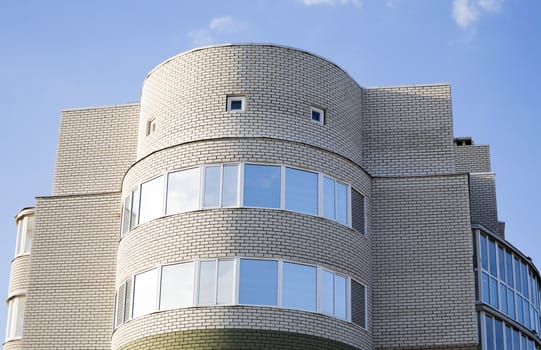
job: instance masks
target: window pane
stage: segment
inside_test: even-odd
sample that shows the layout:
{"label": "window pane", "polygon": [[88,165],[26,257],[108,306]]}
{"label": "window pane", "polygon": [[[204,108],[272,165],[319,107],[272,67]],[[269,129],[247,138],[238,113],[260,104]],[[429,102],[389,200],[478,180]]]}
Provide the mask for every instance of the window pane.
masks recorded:
{"label": "window pane", "polygon": [[216,303],[216,261],[200,261],[199,286],[198,305],[212,305]]}
{"label": "window pane", "polygon": [[163,215],[163,205],[164,183],[163,181],[164,177],[162,176],[142,184],[141,187],[141,198],[139,220],[140,224],[147,222],[151,220],[159,217]]}
{"label": "window pane", "polygon": [[222,206],[226,207],[229,206],[236,206],[238,203],[237,195],[238,197],[238,173],[239,165],[224,165],[223,170],[222,198]]}
{"label": "window pane", "polygon": [[494,329],[495,335],[495,343],[496,349],[501,350],[499,349],[503,350],[504,348],[503,328],[503,325],[501,321],[497,320],[495,320],[495,325]]}
{"label": "window pane", "polygon": [[192,306],[193,302],[194,270],[194,262],[188,262],[174,265],[162,266],[160,309],[162,310]]}
{"label": "window pane", "polygon": [[316,311],[317,298],[317,294],[316,290],[317,286],[317,267],[298,264],[283,262],[282,304],[284,307],[310,311]]}
{"label": "window pane", "polygon": [[204,192],[204,207],[218,207],[220,199],[220,190],[221,170],[221,166],[206,166],[205,169]]}
{"label": "window pane", "polygon": [[496,248],[495,243],[492,239],[488,241],[489,255],[489,264],[490,274],[495,277],[497,276],[496,252]]}
{"label": "window pane", "polygon": [[351,279],[351,321],[356,324],[366,329],[366,314],[365,295],[366,291],[364,286],[357,282]]}
{"label": "window pane", "polygon": [[136,226],[139,222],[139,217],[140,197],[140,191],[138,187],[137,189],[133,191],[132,196],[132,209],[130,223],[130,229]]}
{"label": "window pane", "polygon": [[346,289],[347,281],[345,277],[337,275],[335,275],[335,316],[346,320],[347,314],[347,301],[346,303],[347,295],[347,291]]}
{"label": "window pane", "polygon": [[5,338],[6,340],[12,338],[13,330],[13,325],[12,327],[13,322],[14,304],[16,299],[14,298],[8,301],[8,311],[6,327],[6,333]]}
{"label": "window pane", "polygon": [[324,213],[324,217],[334,220],[336,218],[335,211],[335,181],[327,177],[324,177],[323,184],[323,189]]}
{"label": "window pane", "polygon": [[523,299],[523,305],[524,319],[524,323],[529,330],[530,328],[531,323],[530,316],[530,306],[527,300],[528,299]]}
{"label": "window pane", "polygon": [[528,271],[527,266],[525,263],[521,263],[521,267],[522,287],[522,294],[526,297],[524,298],[529,298],[528,278]]}
{"label": "window pane", "polygon": [[336,184],[336,220],[342,224],[347,225],[347,211],[348,207],[347,202],[347,185],[341,183],[337,181]]}
{"label": "window pane", "polygon": [[24,244],[23,239],[24,241],[24,236],[23,232],[27,231],[26,230],[26,217],[24,217],[18,221],[17,228],[17,236],[16,247],[15,256],[20,255],[22,252],[22,248]]}
{"label": "window pane", "polygon": [[492,318],[485,315],[485,321],[486,341],[486,349],[489,350],[495,350],[494,344],[494,340],[493,325]]}
{"label": "window pane", "polygon": [[508,313],[511,318],[515,319],[515,295],[512,289],[510,288],[508,288],[507,301],[508,299]]}
{"label": "window pane", "polygon": [[520,348],[520,336],[518,331],[513,329],[513,349],[515,350],[519,350]]}
{"label": "window pane", "polygon": [[200,174],[199,168],[189,169],[168,174],[167,205],[167,214],[171,214],[199,209],[199,196]]}
{"label": "window pane", "polygon": [[506,250],[505,255],[506,264],[507,280],[507,284],[511,287],[513,287],[513,261],[512,256],[510,252]]}
{"label": "window pane", "polygon": [[517,316],[517,320],[521,323],[525,322],[524,321],[523,314],[523,308],[522,297],[521,297],[518,295],[516,295],[517,307],[516,312]]}
{"label": "window pane", "polygon": [[506,325],[505,328],[505,336],[506,350],[513,350],[512,345],[512,328]]}
{"label": "window pane", "polygon": [[504,281],[506,280],[505,269],[505,264],[504,251],[502,247],[500,246],[498,246],[498,276],[500,280]]}
{"label": "window pane", "polygon": [[220,260],[218,263],[218,280],[217,284],[218,288],[217,293],[217,304],[232,304],[233,302],[234,271],[234,260]]}
{"label": "window pane", "polygon": [[496,279],[492,278],[491,277],[489,282],[490,284],[490,305],[491,305],[496,308],[500,307],[499,306],[498,301],[498,284]]}
{"label": "window pane", "polygon": [[19,301],[18,302],[16,306],[15,321],[15,337],[20,337],[22,336],[24,320],[25,304],[25,300],[27,299],[23,296],[20,296],[15,298]]}
{"label": "window pane", "polygon": [[280,208],[281,166],[269,166],[263,165],[245,164],[244,185],[244,206],[257,207]]}
{"label": "window pane", "polygon": [[334,274],[325,270],[321,270],[321,289],[320,294],[321,302],[320,306],[321,312],[326,314],[333,315],[334,313]]}
{"label": "window pane", "polygon": [[507,302],[507,287],[502,283],[500,283],[500,288],[501,298],[500,296],[501,302],[501,311],[506,314],[508,313]]}
{"label": "window pane", "polygon": [[488,270],[488,256],[487,245],[487,239],[484,235],[480,235],[480,251],[482,268],[485,270]]}
{"label": "window pane", "polygon": [[522,292],[521,289],[522,283],[521,285],[520,268],[520,264],[519,260],[515,257],[514,259],[515,277],[515,288],[518,292]]}
{"label": "window pane", "polygon": [[286,168],[286,181],[285,204],[286,209],[310,214],[317,215],[318,211],[318,198],[317,194],[318,184],[318,174],[316,173],[290,168]]}
{"label": "window pane", "polygon": [[27,221],[27,225],[25,233],[24,245],[23,249],[23,253],[30,253],[31,250],[32,238],[34,223],[34,215],[26,217]]}
{"label": "window pane", "polygon": [[482,299],[483,303],[489,304],[490,302],[490,298],[489,279],[488,274],[487,274],[483,272],[482,275]]}
{"label": "window pane", "polygon": [[117,327],[125,321],[124,318],[125,313],[126,291],[126,283],[123,283],[119,288],[117,293],[116,300],[115,321],[115,327]]}
{"label": "window pane", "polygon": [[157,294],[157,269],[155,269],[136,275],[135,276],[134,284],[133,307],[133,318],[147,314],[156,310]]}
{"label": "window pane", "polygon": [[239,300],[240,304],[271,305],[277,305],[278,281],[278,265],[277,261],[262,260],[240,259]]}
{"label": "window pane", "polygon": [[132,206],[132,193],[131,193],[125,198],[123,207],[122,224],[122,235],[128,231],[130,227],[131,210]]}

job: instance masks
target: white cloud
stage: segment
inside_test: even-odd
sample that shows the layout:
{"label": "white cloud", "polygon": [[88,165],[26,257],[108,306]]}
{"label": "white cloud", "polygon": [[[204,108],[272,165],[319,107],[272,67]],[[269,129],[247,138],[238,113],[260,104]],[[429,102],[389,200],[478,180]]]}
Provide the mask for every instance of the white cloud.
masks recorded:
{"label": "white cloud", "polygon": [[454,0],[453,5],[453,17],[455,21],[460,27],[465,28],[478,20],[479,12],[474,4],[471,3],[470,0]]}
{"label": "white cloud", "polygon": [[484,10],[488,12],[497,12],[501,9],[501,5],[503,1],[504,0],[479,0],[478,3],[480,7]]}
{"label": "white cloud", "polygon": [[352,5],[358,8],[359,8],[363,5],[362,4],[360,0],[302,0],[304,4],[308,6],[317,5],[331,5],[333,6],[338,4],[339,5]]}
{"label": "white cloud", "polygon": [[467,28],[476,23],[481,15],[485,13],[493,13],[499,11],[504,0],[453,0],[452,16],[458,26],[463,28]]}
{"label": "white cloud", "polygon": [[228,16],[218,17],[211,20],[206,28],[204,28],[188,32],[187,37],[191,40],[193,44],[199,46],[208,45],[212,44],[216,42],[216,36],[220,36],[226,34],[233,34],[239,32],[243,29],[242,25],[234,21],[232,17]]}

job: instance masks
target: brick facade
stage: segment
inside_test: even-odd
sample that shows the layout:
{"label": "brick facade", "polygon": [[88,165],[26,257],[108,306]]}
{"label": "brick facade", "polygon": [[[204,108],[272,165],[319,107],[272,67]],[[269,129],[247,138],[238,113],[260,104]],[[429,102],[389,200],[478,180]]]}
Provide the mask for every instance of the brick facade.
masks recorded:
{"label": "brick facade", "polygon": [[[450,86],[446,84],[362,88],[337,65],[305,51],[272,45],[245,44],[216,46],[189,51],[165,61],[148,74],[143,86],[140,103],[63,111],[52,196],[37,198],[31,254],[17,256],[12,263],[9,298],[20,292],[26,296],[23,336],[6,341],[4,349],[97,349],[110,350],[175,349],[476,349],[480,345],[474,264],[475,248],[472,239],[472,224],[480,224],[504,238],[503,224],[498,222],[494,186],[487,146],[457,145],[453,142]],[[116,293],[136,274],[162,265],[197,259],[239,257],[283,260],[320,267],[351,278],[366,287],[366,327],[318,312],[249,305],[194,306],[150,313],[113,325]],[[130,229],[119,239],[123,199],[142,183],[169,172],[204,164],[257,163],[289,166],[323,174],[349,185],[362,212],[355,217],[356,222],[366,222],[362,232],[319,215],[311,215],[280,209],[239,207],[204,209],[161,216]],[[227,111],[227,96],[245,96],[244,111]],[[324,125],[311,121],[310,107],[324,110]]]}

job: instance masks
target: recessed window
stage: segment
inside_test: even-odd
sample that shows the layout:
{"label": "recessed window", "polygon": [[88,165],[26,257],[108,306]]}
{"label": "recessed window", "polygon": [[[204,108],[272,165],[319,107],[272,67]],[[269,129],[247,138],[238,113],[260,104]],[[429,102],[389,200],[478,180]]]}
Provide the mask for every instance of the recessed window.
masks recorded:
{"label": "recessed window", "polygon": [[245,97],[243,96],[228,96],[227,99],[227,111],[236,111],[240,112],[244,111],[245,107]]}
{"label": "recessed window", "polygon": [[311,117],[311,121],[322,125],[324,124],[325,114],[324,110],[318,108],[312,107],[310,110]]}
{"label": "recessed window", "polygon": [[155,132],[156,130],[156,120],[157,119],[153,118],[147,121],[146,130],[146,134],[147,136]]}

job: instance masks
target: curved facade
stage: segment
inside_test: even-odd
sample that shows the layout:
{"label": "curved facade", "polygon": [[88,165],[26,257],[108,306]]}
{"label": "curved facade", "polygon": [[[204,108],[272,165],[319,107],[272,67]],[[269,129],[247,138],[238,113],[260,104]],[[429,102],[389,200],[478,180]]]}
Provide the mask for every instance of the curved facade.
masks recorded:
{"label": "curved facade", "polygon": [[362,88],[337,65],[305,51],[275,45],[235,44],[198,48],[171,58],[150,71],[144,83],[140,103],[63,111],[53,196],[37,198],[36,209],[24,209],[17,217],[19,238],[13,263],[8,300],[10,318],[4,349],[254,349],[473,349],[540,350],[540,274],[532,263],[505,240],[504,224],[498,221],[494,186],[487,146],[475,146],[470,138],[453,138],[450,87],[444,84],[373,88]]}

